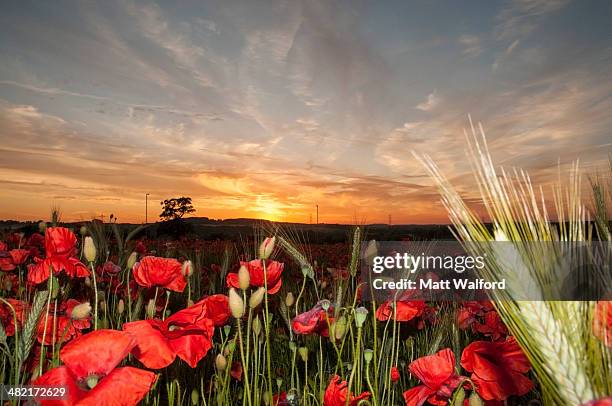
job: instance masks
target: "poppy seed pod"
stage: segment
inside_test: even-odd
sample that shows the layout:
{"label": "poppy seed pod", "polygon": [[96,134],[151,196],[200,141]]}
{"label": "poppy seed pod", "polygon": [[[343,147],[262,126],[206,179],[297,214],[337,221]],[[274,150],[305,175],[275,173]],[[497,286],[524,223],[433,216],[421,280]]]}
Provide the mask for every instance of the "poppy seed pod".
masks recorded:
{"label": "poppy seed pod", "polygon": [[233,317],[238,319],[243,317],[245,309],[244,308],[244,304],[243,300],[237,292],[232,288],[229,292],[229,306]]}
{"label": "poppy seed pod", "polygon": [[123,299],[120,299],[117,305],[117,312],[119,315],[123,314],[123,313],[125,309],[125,304]]}
{"label": "poppy seed pod", "polygon": [[241,264],[238,274],[239,288],[244,291],[248,289],[250,285],[250,275],[248,270],[246,266],[242,265]]}
{"label": "poppy seed pod", "polygon": [[266,289],[264,287],[260,287],[253,293],[249,299],[249,306],[254,309],[255,308],[260,305],[263,300],[265,293]]}
{"label": "poppy seed pod", "polygon": [[84,238],[84,255],[86,259],[89,263],[93,263],[95,261],[96,257],[96,248],[93,240],[92,237],[88,236]]}
{"label": "poppy seed pod", "polygon": [[223,354],[218,354],[215,359],[215,365],[217,369],[217,370],[221,372],[225,370],[227,366],[227,360]]}
{"label": "poppy seed pod", "polygon": [[85,302],[75,306],[72,310],[71,315],[71,319],[76,320],[81,320],[86,318],[90,315],[92,308],[89,302]]}
{"label": "poppy seed pod", "polygon": [[198,390],[194,388],[192,391],[191,396],[191,402],[194,406],[199,404],[199,394]]}
{"label": "poppy seed pod", "polygon": [[267,237],[261,244],[259,248],[259,258],[262,259],[268,259],[272,253],[274,249],[275,243],[275,237]]}
{"label": "poppy seed pod", "polygon": [[291,291],[288,293],[287,294],[285,300],[285,305],[289,308],[294,304],[295,300],[294,296]]}
{"label": "poppy seed pod", "polygon": [[364,307],[358,307],[355,311],[355,324],[357,328],[361,328],[365,322],[366,318],[367,318],[368,310]]}
{"label": "poppy seed pod", "polygon": [[186,278],[190,277],[192,275],[193,271],[193,266],[191,261],[189,260],[185,261],[184,261],[181,267],[181,274]]}
{"label": "poppy seed pod", "polygon": [[132,252],[128,258],[127,261],[127,267],[128,269],[132,269],[136,263],[138,259],[138,253],[136,252]]}
{"label": "poppy seed pod", "polygon": [[81,226],[79,232],[81,236],[86,236],[88,231],[86,226]]}

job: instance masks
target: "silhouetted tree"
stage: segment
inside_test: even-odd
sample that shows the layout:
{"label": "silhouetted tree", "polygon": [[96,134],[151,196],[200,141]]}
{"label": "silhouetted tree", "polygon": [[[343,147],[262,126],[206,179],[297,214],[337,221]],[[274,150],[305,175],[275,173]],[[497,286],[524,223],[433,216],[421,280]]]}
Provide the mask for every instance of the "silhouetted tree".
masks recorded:
{"label": "silhouetted tree", "polygon": [[159,217],[164,220],[173,220],[182,218],[186,214],[196,212],[192,204],[192,201],[190,197],[181,197],[175,198],[167,199],[159,203],[162,207],[162,211]]}

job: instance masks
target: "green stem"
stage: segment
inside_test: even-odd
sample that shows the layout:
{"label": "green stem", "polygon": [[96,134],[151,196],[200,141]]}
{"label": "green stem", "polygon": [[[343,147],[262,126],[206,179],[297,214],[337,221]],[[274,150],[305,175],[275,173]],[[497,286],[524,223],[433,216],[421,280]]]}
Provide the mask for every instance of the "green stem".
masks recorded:
{"label": "green stem", "polygon": [[96,273],[94,267],[93,262],[90,262],[90,267],[92,272],[92,276],[94,289],[94,330],[98,330],[98,295],[97,282]]}
{"label": "green stem", "polygon": [[245,386],[245,392],[243,396],[243,406],[246,399],[249,406],[251,406],[251,393],[249,383],[249,375],[248,371],[247,362],[244,351],[244,343],[242,337],[242,332],[241,319],[237,317],[237,325],[240,350]]}
{"label": "green stem", "polygon": [[269,393],[272,394],[271,365],[271,359],[270,336],[270,322],[269,318],[268,297],[268,284],[267,277],[266,260],[262,259],[264,278],[265,298],[264,296],[265,306],[265,324],[266,346],[266,353],[267,375],[267,384]]}
{"label": "green stem", "polygon": [[362,331],[362,327],[358,327],[357,332],[357,343],[354,352],[354,357],[353,366],[350,377],[348,382],[345,406],[348,406],[350,401],[350,397],[352,385],[358,365],[359,360],[358,359],[360,355],[361,337]]}

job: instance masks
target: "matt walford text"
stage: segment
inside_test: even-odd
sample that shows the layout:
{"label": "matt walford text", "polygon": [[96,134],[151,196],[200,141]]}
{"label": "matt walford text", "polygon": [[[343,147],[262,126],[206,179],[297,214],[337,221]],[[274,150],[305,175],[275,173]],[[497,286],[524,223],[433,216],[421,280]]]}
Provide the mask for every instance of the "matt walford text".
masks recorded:
{"label": "matt walford text", "polygon": [[[485,260],[486,256],[477,256],[427,255],[423,253],[419,255],[414,255],[407,253],[395,253],[394,255],[384,256],[373,256],[371,270],[377,277],[372,279],[372,287],[377,290],[456,290],[460,291],[471,290],[503,290],[507,287],[505,279],[494,282],[475,277],[486,265]],[[448,274],[448,271],[455,271],[451,278],[443,279],[439,278],[438,274]],[[418,271],[424,273],[420,279],[407,277],[411,274],[415,274]],[[381,275],[386,271],[391,271],[396,277],[394,278],[387,275]],[[470,277],[460,277],[466,271],[472,271]],[[397,275],[404,276],[398,279]]]}

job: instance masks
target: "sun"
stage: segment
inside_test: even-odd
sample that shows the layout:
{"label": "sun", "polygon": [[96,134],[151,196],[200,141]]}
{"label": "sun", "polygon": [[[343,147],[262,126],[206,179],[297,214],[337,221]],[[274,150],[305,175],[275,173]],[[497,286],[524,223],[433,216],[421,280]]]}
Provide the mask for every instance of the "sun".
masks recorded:
{"label": "sun", "polygon": [[262,195],[258,195],[255,200],[254,207],[250,210],[258,214],[261,218],[272,221],[280,221],[284,216],[284,205],[280,202],[275,199]]}

